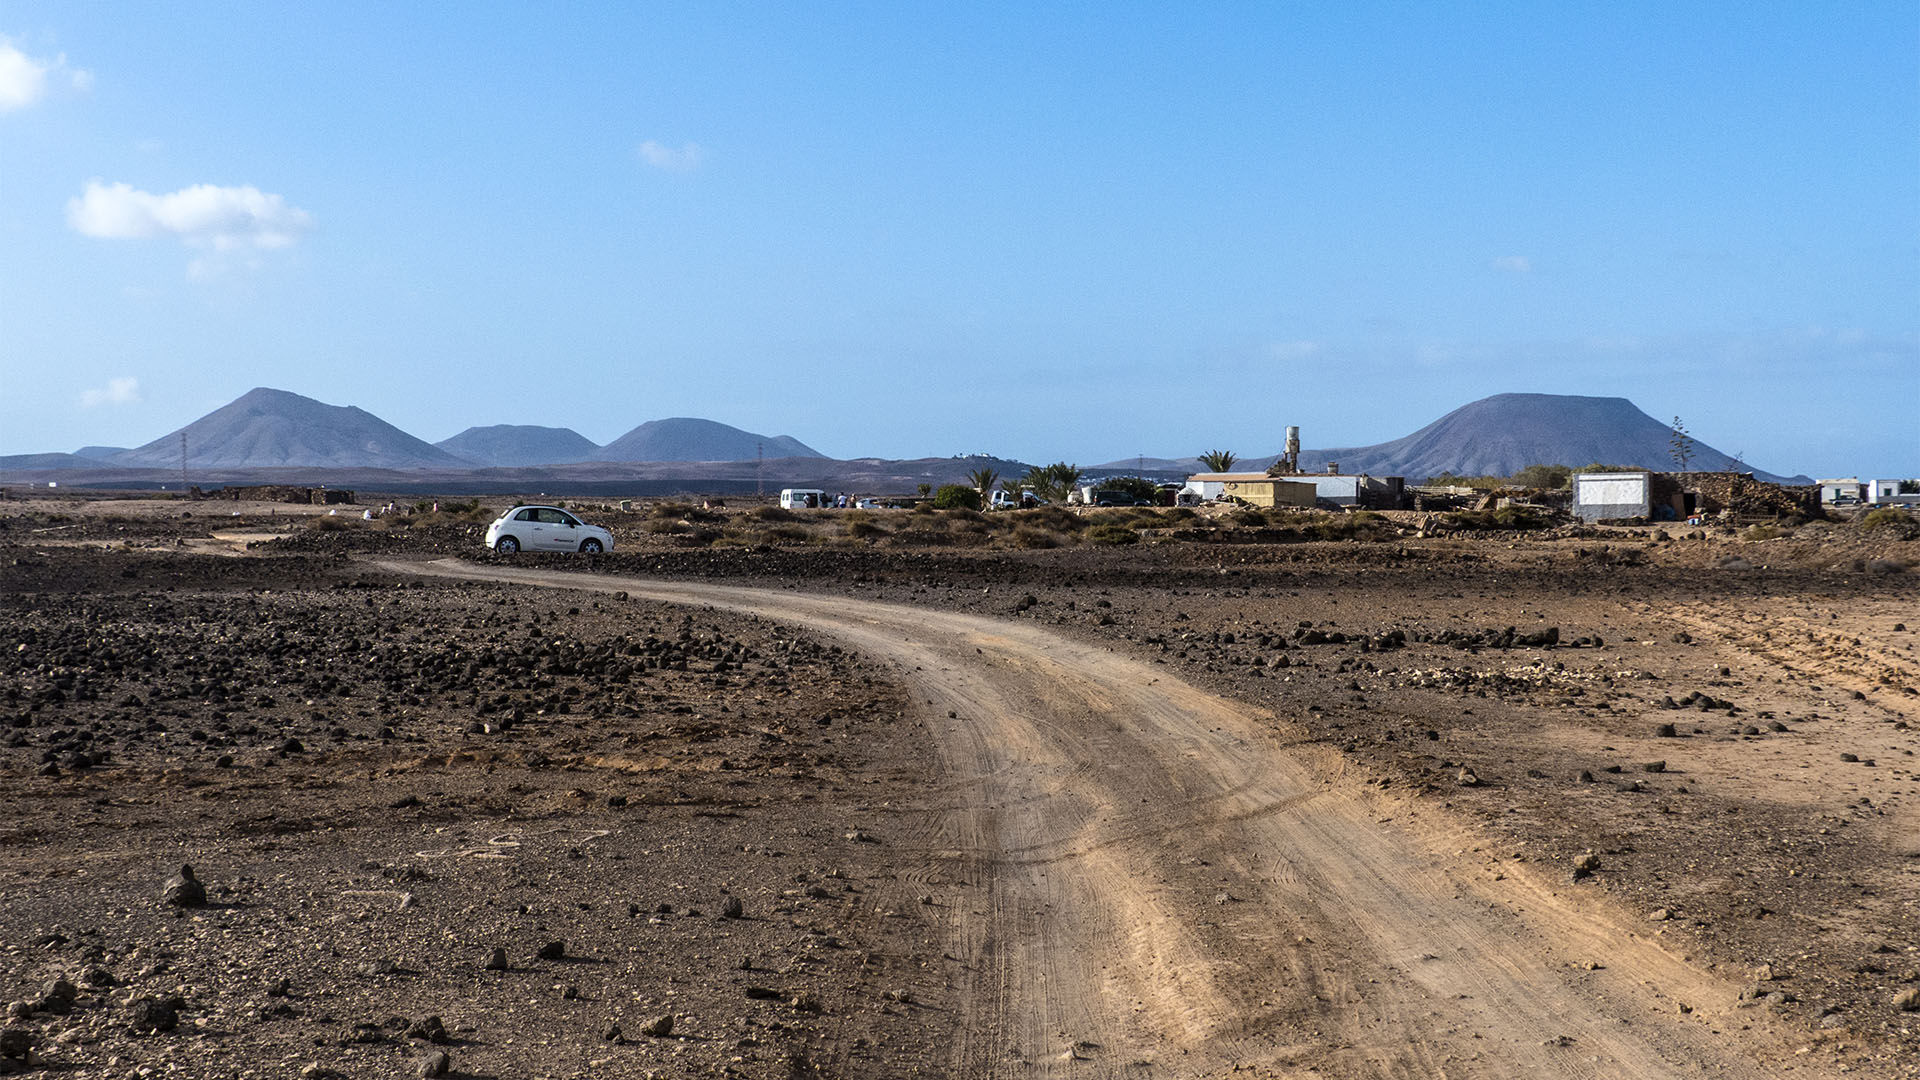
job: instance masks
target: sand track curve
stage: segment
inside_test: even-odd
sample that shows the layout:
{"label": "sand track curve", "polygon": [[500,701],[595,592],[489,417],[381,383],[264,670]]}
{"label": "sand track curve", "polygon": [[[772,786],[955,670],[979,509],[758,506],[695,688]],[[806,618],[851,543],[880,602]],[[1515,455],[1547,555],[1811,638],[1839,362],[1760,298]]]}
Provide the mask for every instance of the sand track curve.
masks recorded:
{"label": "sand track curve", "polygon": [[1483,855],[1460,826],[1362,786],[1332,750],[1302,741],[1275,717],[1191,687],[1156,665],[1026,623],[786,590],[481,565],[454,560],[379,563],[392,572],[591,591],[746,612],[825,634],[894,668],[924,709],[935,741],[937,809],[878,839],[894,848],[903,900],[927,879],[964,885],[939,907],[950,955],[962,962],[951,993],[962,1018],[949,1065],[955,1077],[1203,1077],[1220,1075],[1356,1077],[1756,1077],[1825,1075],[1816,1055],[1797,1055],[1759,1010],[1736,1008],[1739,986],[1706,971],[1558,872]]}

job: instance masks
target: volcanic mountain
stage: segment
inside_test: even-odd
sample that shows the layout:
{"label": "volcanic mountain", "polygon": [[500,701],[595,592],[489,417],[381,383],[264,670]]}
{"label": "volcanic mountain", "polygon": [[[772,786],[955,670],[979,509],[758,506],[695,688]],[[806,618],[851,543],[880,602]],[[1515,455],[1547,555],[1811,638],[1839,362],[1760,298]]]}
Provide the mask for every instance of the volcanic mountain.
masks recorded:
{"label": "volcanic mountain", "polygon": [[[1344,471],[1422,479],[1439,474],[1508,476],[1531,464],[1559,464],[1575,468],[1598,463],[1673,471],[1672,427],[1648,415],[1626,398],[1538,394],[1500,394],[1467,404],[1403,438],[1368,447],[1319,450],[1302,454],[1302,468],[1321,469],[1331,460]],[[1783,477],[1759,471],[1697,440],[1687,467],[1691,471],[1752,471],[1759,480],[1781,483],[1810,483],[1810,479]]]}
{"label": "volcanic mountain", "polygon": [[594,455],[597,460],[615,462],[751,461],[762,455],[767,459],[788,458],[821,458],[825,456],[789,436],[763,436],[709,420],[693,418],[670,418],[645,422],[602,448]]}
{"label": "volcanic mountain", "polygon": [[186,436],[186,460],[197,469],[298,467],[329,468],[449,469],[468,466],[461,459],[410,435],[359,408],[334,406],[282,390],[259,387],[183,428],[143,446],[117,454],[111,460],[115,465],[175,469],[181,467],[182,433]]}
{"label": "volcanic mountain", "polygon": [[571,429],[507,424],[471,428],[433,445],[470,462],[487,466],[509,467],[575,463],[593,460],[600,447]]}
{"label": "volcanic mountain", "polygon": [[[1405,437],[1372,446],[1302,450],[1301,469],[1312,473],[1336,463],[1342,473],[1405,477],[1414,484],[1444,473],[1465,476],[1509,476],[1531,464],[1555,464],[1578,468],[1593,464],[1637,466],[1659,471],[1674,470],[1671,427],[1640,410],[1627,398],[1514,393],[1491,396],[1463,406]],[[1809,477],[1783,477],[1753,468],[1698,440],[1686,468],[1693,471],[1742,471],[1768,483],[1811,484]],[[1277,460],[1277,455],[1243,459],[1235,468],[1262,470]],[[1199,468],[1197,460],[1186,459],[1168,464]],[[1126,468],[1131,461],[1119,461],[1112,466]]]}

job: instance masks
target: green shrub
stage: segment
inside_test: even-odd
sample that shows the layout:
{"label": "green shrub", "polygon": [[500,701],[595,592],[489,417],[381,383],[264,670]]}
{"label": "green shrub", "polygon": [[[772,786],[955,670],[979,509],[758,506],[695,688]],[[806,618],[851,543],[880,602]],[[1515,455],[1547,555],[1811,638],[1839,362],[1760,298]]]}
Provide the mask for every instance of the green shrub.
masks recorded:
{"label": "green shrub", "polygon": [[650,510],[650,516],[656,519],[671,519],[676,520],[686,518],[693,508],[688,504],[673,502],[656,503]]}
{"label": "green shrub", "polygon": [[1123,545],[1137,543],[1141,538],[1136,531],[1122,524],[1110,523],[1094,525],[1087,531],[1086,538],[1091,543],[1105,545]]}
{"label": "green shrub", "polygon": [[1861,527],[1866,529],[1897,528],[1903,530],[1909,529],[1920,523],[1903,510],[1895,507],[1885,507],[1869,511],[1861,521]]}
{"label": "green shrub", "polygon": [[936,510],[963,509],[974,511],[980,510],[982,505],[979,492],[971,487],[955,484],[941,486],[933,497],[932,505]]}
{"label": "green shrub", "polygon": [[1383,517],[1370,511],[1360,511],[1351,513],[1319,515],[1308,525],[1312,536],[1324,540],[1375,540],[1391,526]]}
{"label": "green shrub", "polygon": [[1546,516],[1535,508],[1515,505],[1500,508],[1492,512],[1495,525],[1504,529],[1525,530],[1546,528],[1550,523]]}

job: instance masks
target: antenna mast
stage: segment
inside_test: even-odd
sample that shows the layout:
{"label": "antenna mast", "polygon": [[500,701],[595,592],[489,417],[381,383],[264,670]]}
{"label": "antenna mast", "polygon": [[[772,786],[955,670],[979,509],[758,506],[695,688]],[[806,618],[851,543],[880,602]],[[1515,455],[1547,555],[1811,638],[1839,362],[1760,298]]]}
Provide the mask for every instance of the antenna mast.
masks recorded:
{"label": "antenna mast", "polygon": [[188,437],[186,431],[182,430],[180,434],[180,460],[182,492],[188,492],[188,479],[187,458]]}
{"label": "antenna mast", "polygon": [[756,491],[757,497],[764,497],[764,477],[763,473],[764,461],[764,443],[756,441]]}

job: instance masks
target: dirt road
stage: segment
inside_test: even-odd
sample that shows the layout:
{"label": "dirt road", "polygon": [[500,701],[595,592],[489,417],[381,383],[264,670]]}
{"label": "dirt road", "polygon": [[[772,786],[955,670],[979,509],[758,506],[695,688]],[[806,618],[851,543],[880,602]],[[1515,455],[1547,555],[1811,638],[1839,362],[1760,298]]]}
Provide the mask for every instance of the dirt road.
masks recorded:
{"label": "dirt road", "polygon": [[1639,922],[1569,883],[1568,868],[1518,862],[1409,802],[1362,787],[1330,749],[1301,741],[1284,721],[1185,685],[1160,666],[1026,625],[936,610],[774,590],[441,562],[380,564],[391,571],[585,590],[737,610],[812,628],[894,668],[930,717],[939,809],[872,838],[892,848],[902,876],[881,904],[930,903],[941,915],[958,971],[947,1006],[963,1017],[951,1062],[953,1076],[1205,1077],[1243,1069],[1256,1076],[1421,1077],[1615,1077],[1824,1075],[1816,1055],[1797,1055],[1760,1009],[1738,1008],[1739,986],[1703,971]]}

